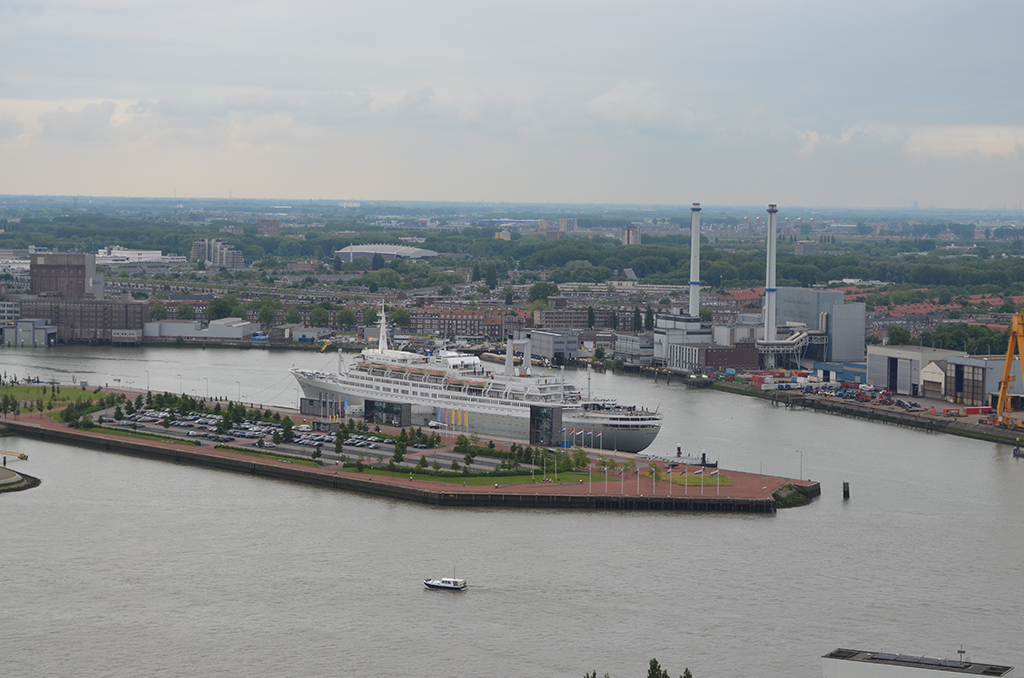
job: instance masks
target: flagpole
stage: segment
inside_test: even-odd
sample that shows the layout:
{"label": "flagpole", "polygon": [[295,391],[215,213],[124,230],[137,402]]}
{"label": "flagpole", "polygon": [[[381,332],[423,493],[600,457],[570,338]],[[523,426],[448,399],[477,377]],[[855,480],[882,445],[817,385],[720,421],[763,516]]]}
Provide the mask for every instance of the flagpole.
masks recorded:
{"label": "flagpole", "polygon": [[701,495],[702,497],[704,493],[703,492],[704,487],[703,478],[704,476],[702,471],[701,476]]}
{"label": "flagpole", "polygon": [[589,484],[588,495],[592,494],[592,467],[588,467],[588,474]]}
{"label": "flagpole", "polygon": [[[688,496],[688,478],[684,478],[684,496]],[[684,470],[683,475],[686,476],[688,472],[688,466],[684,464]]]}

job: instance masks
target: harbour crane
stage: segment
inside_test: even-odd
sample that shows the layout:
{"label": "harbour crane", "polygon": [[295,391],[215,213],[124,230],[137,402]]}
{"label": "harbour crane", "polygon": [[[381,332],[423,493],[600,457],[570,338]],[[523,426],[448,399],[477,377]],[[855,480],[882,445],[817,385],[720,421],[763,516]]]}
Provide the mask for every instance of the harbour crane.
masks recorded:
{"label": "harbour crane", "polygon": [[996,411],[996,424],[1001,427],[1010,428],[1015,428],[1016,425],[1012,417],[1012,383],[1014,379],[1012,370],[1015,357],[1019,358],[1024,356],[1024,313],[1013,314],[1003,374],[1000,383],[999,396]]}

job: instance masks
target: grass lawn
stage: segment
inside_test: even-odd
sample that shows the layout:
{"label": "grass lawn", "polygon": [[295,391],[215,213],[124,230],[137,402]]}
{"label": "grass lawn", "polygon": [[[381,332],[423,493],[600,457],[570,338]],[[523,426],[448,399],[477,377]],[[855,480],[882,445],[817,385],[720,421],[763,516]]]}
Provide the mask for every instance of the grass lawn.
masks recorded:
{"label": "grass lawn", "polygon": [[319,461],[308,458],[270,452],[258,451],[252,448],[229,446],[231,445],[217,445],[216,449],[224,450],[259,458],[288,462],[300,465],[319,467],[323,465]]}
{"label": "grass lawn", "polygon": [[[455,485],[479,486],[492,485],[505,485],[539,483],[543,482],[543,477],[541,473],[537,473],[533,477],[528,473],[510,476],[436,476],[431,474],[406,471],[391,472],[384,469],[366,466],[361,474],[357,472],[353,466],[347,465],[341,471],[358,475],[371,475],[379,477],[408,478],[411,474],[414,479],[419,480],[439,482]],[[558,474],[558,483],[567,482],[578,483],[581,479],[586,483],[588,476],[584,473],[571,472]],[[546,476],[554,482],[554,475],[550,473]],[[597,482],[596,475],[593,482]]]}
{"label": "grass lawn", "polygon": [[[0,386],[0,395],[10,395],[20,400],[36,401],[42,399],[45,403],[49,403],[51,396],[50,385],[40,384],[39,385],[25,386],[19,385],[15,386],[9,385]],[[72,401],[87,399],[97,400],[104,392],[94,393],[92,389],[83,390],[65,385],[60,388],[60,392],[54,395],[55,402],[63,404]]]}
{"label": "grass lawn", "polygon": [[85,431],[100,431],[128,438],[133,438],[181,444],[185,444],[197,446],[201,444],[197,441],[170,437],[139,431],[135,431],[129,428],[103,427],[92,427],[88,429],[79,429]]}
{"label": "grass lawn", "polygon": [[[683,475],[678,475],[674,473],[671,477],[671,482],[676,485],[684,485],[688,487],[701,487],[703,477],[703,487],[734,486],[733,480],[729,475],[720,474],[716,476],[710,476],[706,470],[703,475],[695,476],[690,473]],[[659,480],[659,482],[667,481],[668,477],[663,475]]]}

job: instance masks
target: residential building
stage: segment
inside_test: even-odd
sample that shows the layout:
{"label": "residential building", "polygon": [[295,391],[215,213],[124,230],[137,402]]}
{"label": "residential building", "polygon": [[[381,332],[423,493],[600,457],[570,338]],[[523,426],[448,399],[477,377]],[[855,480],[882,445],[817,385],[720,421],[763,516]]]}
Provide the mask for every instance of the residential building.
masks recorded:
{"label": "residential building", "polygon": [[794,254],[799,255],[812,255],[819,254],[819,243],[816,241],[799,241],[794,244]]}
{"label": "residential building", "polygon": [[641,231],[639,226],[635,224],[626,227],[622,230],[621,241],[622,245],[637,245],[641,244]]}
{"label": "residential building", "polygon": [[191,260],[196,261],[204,261],[208,267],[233,269],[245,267],[242,253],[221,239],[206,239],[193,242],[191,254]]}
{"label": "residential building", "polygon": [[257,219],[257,236],[262,237],[279,237],[281,234],[281,227],[279,219]]}

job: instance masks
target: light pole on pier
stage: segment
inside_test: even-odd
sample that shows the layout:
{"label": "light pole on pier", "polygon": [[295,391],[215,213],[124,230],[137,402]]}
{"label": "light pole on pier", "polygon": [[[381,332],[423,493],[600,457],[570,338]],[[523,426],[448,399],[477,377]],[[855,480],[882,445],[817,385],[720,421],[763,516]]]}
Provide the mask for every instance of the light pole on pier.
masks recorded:
{"label": "light pole on pier", "polygon": [[208,377],[204,377],[204,379],[206,383],[206,399],[210,398],[209,397],[209,382]]}
{"label": "light pole on pier", "polygon": [[183,393],[182,376],[179,372],[179,374],[175,375],[179,377],[179,393]]}
{"label": "light pole on pier", "polygon": [[236,385],[238,389],[238,402],[242,401],[241,400],[240,391],[240,382],[236,380]]}
{"label": "light pole on pier", "polygon": [[150,389],[149,371],[145,369],[145,372],[147,376],[147,393]]}

